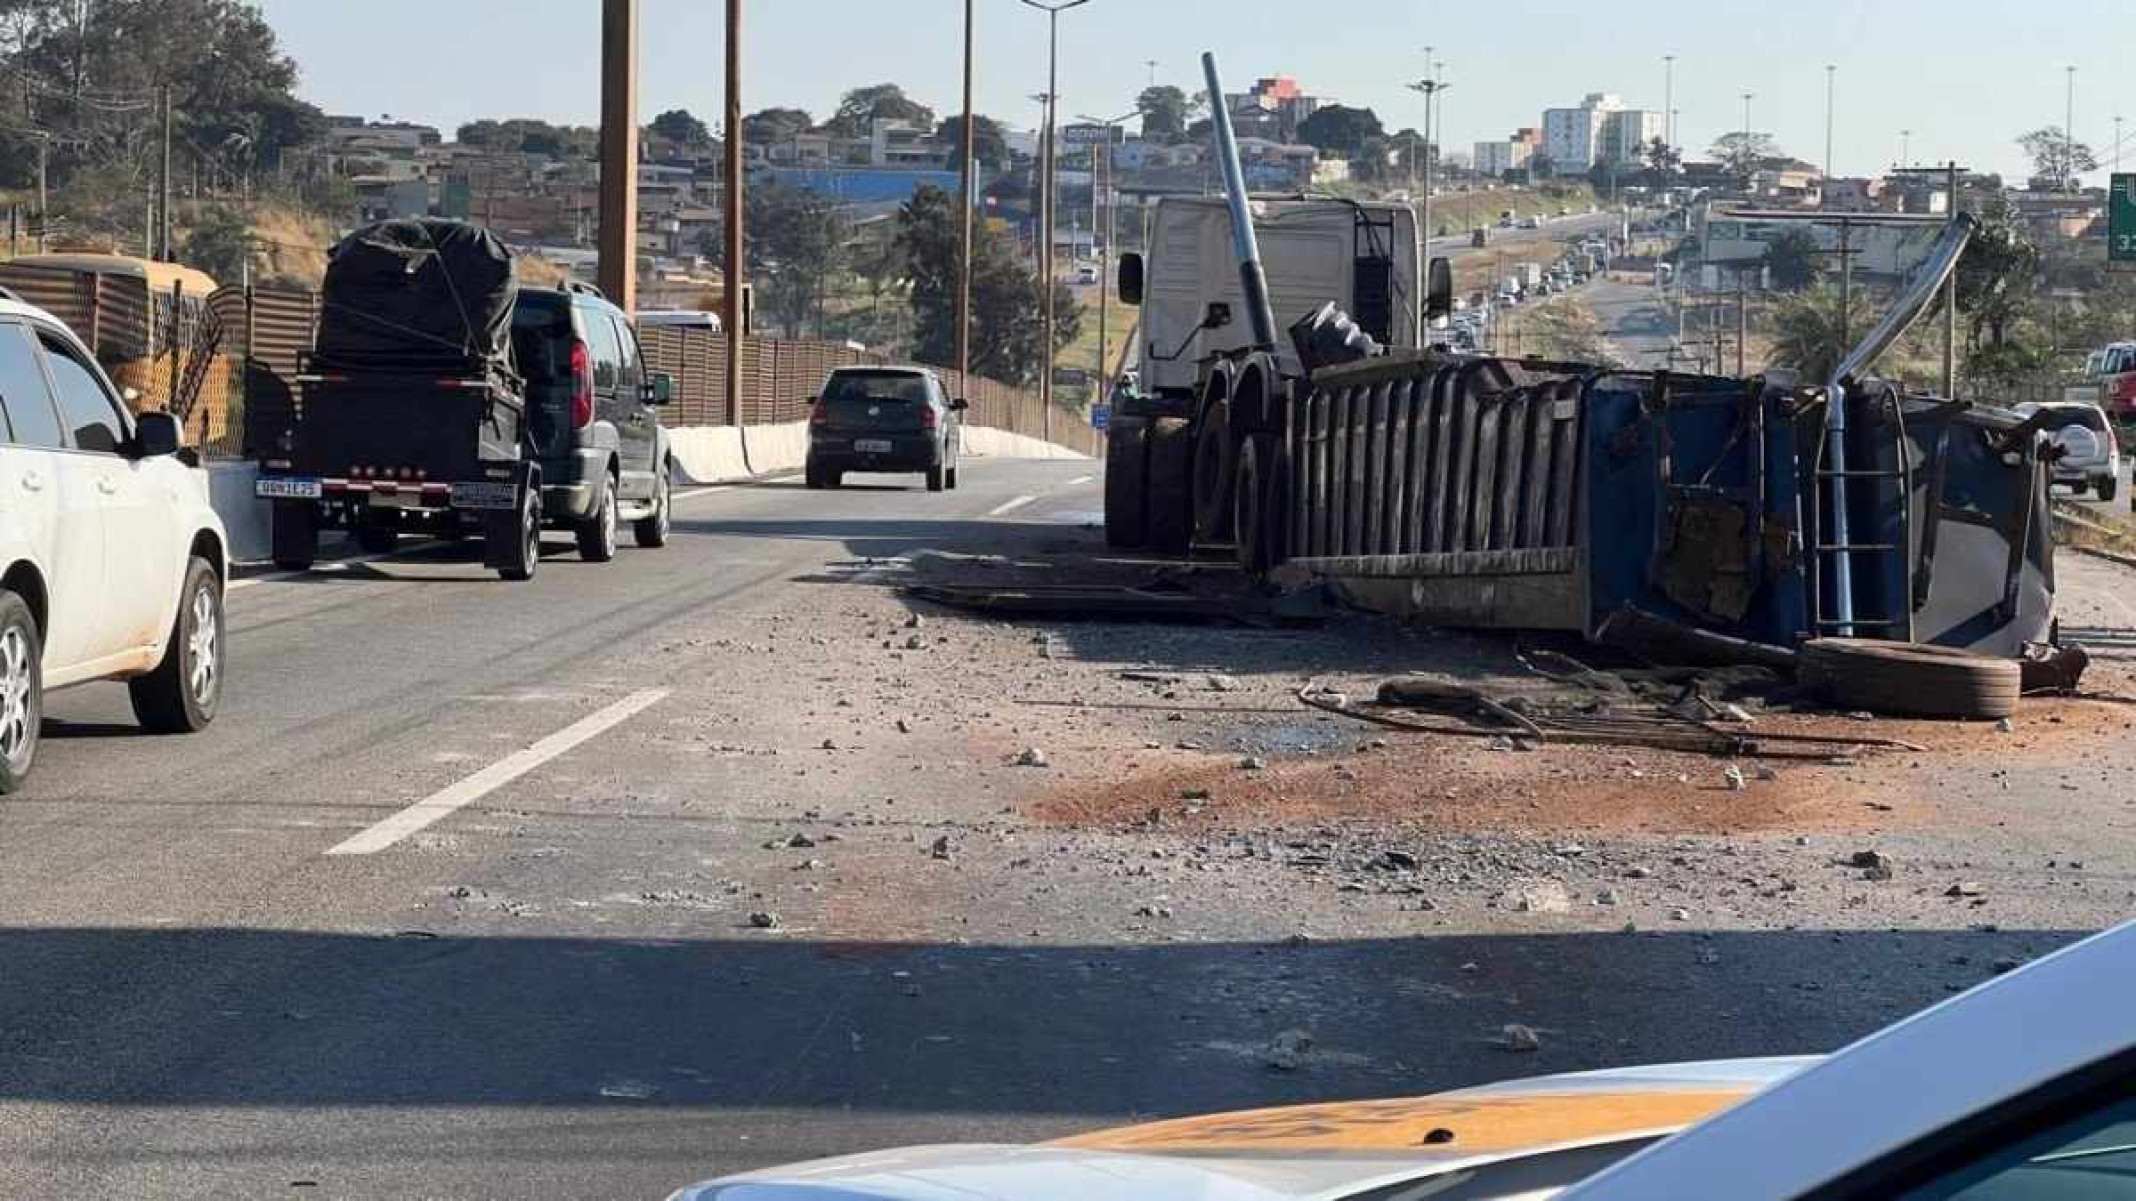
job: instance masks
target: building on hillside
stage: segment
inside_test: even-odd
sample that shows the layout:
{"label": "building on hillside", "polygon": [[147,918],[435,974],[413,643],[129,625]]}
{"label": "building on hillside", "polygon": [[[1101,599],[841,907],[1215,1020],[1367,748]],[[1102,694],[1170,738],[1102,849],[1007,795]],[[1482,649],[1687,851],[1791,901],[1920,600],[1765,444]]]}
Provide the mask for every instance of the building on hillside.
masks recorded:
{"label": "building on hillside", "polygon": [[[1838,219],[1822,220],[1792,216],[1785,210],[1747,209],[1734,202],[1710,202],[1695,209],[1691,236],[1698,242],[1700,260],[1710,265],[1739,266],[1762,260],[1771,245],[1790,230],[1809,235],[1824,252],[1837,252],[1842,237]],[[1938,222],[1877,222],[1873,219],[1852,224],[1846,235],[1856,274],[1885,279],[1907,277],[1919,266],[1943,229]]]}
{"label": "building on hillside", "polygon": [[1666,116],[1658,110],[1620,109],[1606,114],[1600,128],[1596,158],[1598,162],[1620,165],[1644,165],[1647,146],[1666,135]]}
{"label": "building on hillside", "polygon": [[1883,180],[1863,177],[1829,178],[1823,181],[1821,206],[1825,211],[1840,212],[1872,212],[1881,209],[1880,199],[1885,189]]}
{"label": "building on hillside", "polygon": [[2036,237],[2051,239],[2077,239],[2104,232],[2105,202],[2102,194],[2088,191],[2075,193],[2027,189],[2012,194],[2012,200],[2019,214]]}
{"label": "building on hillside", "polygon": [[1474,143],[1473,166],[1477,174],[1489,178],[1498,178],[1510,172],[1525,169],[1540,138],[1536,130],[1529,128],[1516,131],[1511,137],[1502,141]]}
{"label": "building on hillside", "polygon": [[945,160],[945,150],[928,127],[915,122],[886,118],[872,121],[869,143],[868,166],[908,169],[939,166]]}
{"label": "building on hillside", "polygon": [[328,118],[327,140],[335,153],[345,155],[411,156],[424,149],[441,145],[443,137],[437,128],[413,123],[388,121],[372,122],[358,116],[334,116]]}
{"label": "building on hillside", "polygon": [[1558,174],[1581,174],[1592,168],[1600,156],[1602,131],[1609,114],[1623,109],[1623,103],[1617,95],[1605,93],[1594,93],[1586,96],[1579,107],[1547,109],[1543,114],[1541,150]]}
{"label": "building on hillside", "polygon": [[1749,192],[1761,204],[1778,207],[1815,208],[1821,206],[1823,177],[1820,167],[1803,161],[1784,158],[1766,159],[1752,175]]}
{"label": "building on hillside", "polygon": [[1287,75],[1260,78],[1247,92],[1227,94],[1224,99],[1239,134],[1286,142],[1294,140],[1298,126],[1330,102],[1322,98],[1305,93],[1295,78]]}

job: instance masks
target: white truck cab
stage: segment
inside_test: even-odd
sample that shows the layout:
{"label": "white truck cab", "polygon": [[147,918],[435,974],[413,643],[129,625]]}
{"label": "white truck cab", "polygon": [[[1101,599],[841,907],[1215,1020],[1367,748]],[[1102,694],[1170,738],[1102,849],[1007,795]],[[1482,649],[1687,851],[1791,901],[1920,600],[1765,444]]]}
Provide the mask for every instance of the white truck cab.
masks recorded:
{"label": "white truck cab", "polygon": [[0,505],[0,794],[17,789],[36,756],[46,690],[102,679],[127,679],[135,712],[145,727],[158,732],[192,732],[207,726],[219,708],[224,674],[223,597],[228,570],[225,529],[210,505],[207,475],[179,454],[180,424],[166,412],[133,417],[103,370],[65,324],[39,308],[0,296]]}

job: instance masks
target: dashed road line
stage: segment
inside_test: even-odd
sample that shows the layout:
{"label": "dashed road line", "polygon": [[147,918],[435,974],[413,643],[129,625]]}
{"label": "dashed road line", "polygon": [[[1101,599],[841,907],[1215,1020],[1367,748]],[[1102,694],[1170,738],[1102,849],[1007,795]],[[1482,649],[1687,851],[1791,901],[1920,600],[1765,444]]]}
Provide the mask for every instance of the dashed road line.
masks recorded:
{"label": "dashed road line", "polygon": [[985,516],[992,517],[1002,516],[1035,502],[1039,498],[1034,495],[1023,495],[1009,501],[988,512]]}
{"label": "dashed road line", "polygon": [[1066,486],[1073,487],[1093,482],[1096,476],[1090,475],[1084,475],[1075,478],[1069,481]]}
{"label": "dashed road line", "polygon": [[652,689],[635,693],[451,785],[381,821],[326,851],[329,856],[371,855],[388,848],[655,705],[670,695],[668,689]]}

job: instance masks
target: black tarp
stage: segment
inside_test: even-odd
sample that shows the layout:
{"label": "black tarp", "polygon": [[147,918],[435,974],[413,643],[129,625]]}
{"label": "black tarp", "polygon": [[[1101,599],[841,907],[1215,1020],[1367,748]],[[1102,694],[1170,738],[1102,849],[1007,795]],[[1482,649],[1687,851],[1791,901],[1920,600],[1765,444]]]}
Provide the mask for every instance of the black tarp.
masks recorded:
{"label": "black tarp", "polygon": [[381,369],[510,368],[511,318],[518,290],[509,250],[486,229],[462,222],[430,219],[381,222],[353,231],[333,249],[325,276],[315,356],[324,365]]}

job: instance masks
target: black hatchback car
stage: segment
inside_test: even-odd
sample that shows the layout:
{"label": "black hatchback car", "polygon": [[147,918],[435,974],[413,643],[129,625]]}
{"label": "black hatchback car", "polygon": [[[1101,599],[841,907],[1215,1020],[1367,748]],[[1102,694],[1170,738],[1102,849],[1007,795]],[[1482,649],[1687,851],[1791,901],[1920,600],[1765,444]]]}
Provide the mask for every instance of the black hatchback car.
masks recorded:
{"label": "black hatchback car", "polygon": [[956,487],[961,447],[961,415],[968,407],[966,400],[948,398],[937,374],[924,367],[843,367],[832,371],[812,408],[805,474],[808,488],[838,488],[847,472],[923,473],[930,492]]}
{"label": "black hatchback car", "polygon": [[541,466],[543,524],[573,532],[583,559],[604,562],[615,556],[619,524],[630,522],[639,547],[663,547],[670,533],[671,476],[669,439],[658,412],[672,398],[672,378],[648,370],[630,317],[591,286],[574,283],[561,290],[521,289],[513,319],[514,354],[527,385],[528,438]]}

